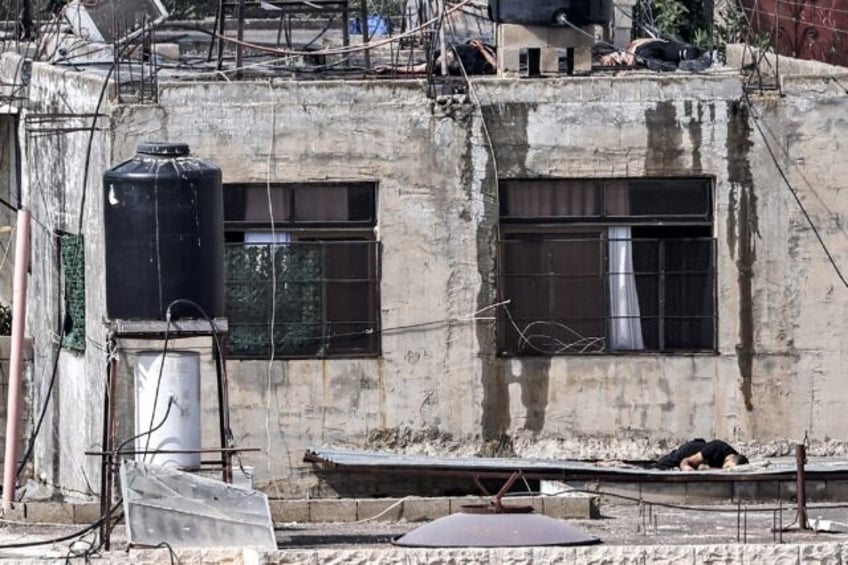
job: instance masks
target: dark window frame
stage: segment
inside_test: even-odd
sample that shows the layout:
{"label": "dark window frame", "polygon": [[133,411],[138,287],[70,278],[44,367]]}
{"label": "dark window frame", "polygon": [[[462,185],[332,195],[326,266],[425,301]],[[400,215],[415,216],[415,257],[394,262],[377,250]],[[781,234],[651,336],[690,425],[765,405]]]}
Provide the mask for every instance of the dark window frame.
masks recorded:
{"label": "dark window frame", "polygon": [[[498,301],[520,299],[509,289],[521,280],[527,287],[525,297],[535,294],[535,299],[526,298],[512,308],[539,314],[545,296],[559,292],[563,287],[560,279],[572,280],[591,275],[550,269],[546,274],[540,265],[535,274],[515,271],[515,258],[509,266],[508,247],[518,241],[530,246],[522,250],[518,263],[536,260],[525,258],[536,253],[542,254],[542,264],[558,253],[546,249],[560,244],[565,251],[593,242],[598,245],[598,268],[593,272],[600,284],[595,293],[600,295],[602,305],[599,316],[573,319],[589,325],[594,319],[601,329],[602,347],[595,347],[590,343],[583,351],[580,338],[575,341],[580,347],[572,349],[555,335],[555,326],[559,321],[555,301],[547,300],[547,319],[538,319],[533,315],[517,323],[513,313],[499,309],[497,324],[498,355],[503,356],[545,356],[599,354],[608,355],[673,355],[716,354],[718,350],[717,244],[714,235],[714,180],[710,177],[649,177],[628,179],[513,179],[501,182],[500,231],[497,258]],[[575,214],[530,216],[511,214],[506,203],[510,186],[540,182],[566,185],[573,181],[601,186],[596,203],[607,202],[603,190],[609,185],[658,183],[666,188],[675,183],[691,183],[706,200],[700,202],[701,213],[677,214],[673,213],[632,215],[599,213],[587,217]],[[640,304],[640,324],[645,337],[645,349],[611,349],[608,343],[612,336],[611,292],[609,229],[614,227],[631,227],[631,245],[651,246],[652,237],[637,237],[634,232],[679,231],[683,237],[655,235],[654,240],[658,260],[673,252],[674,246],[692,245],[701,250],[697,259],[708,261],[708,267],[702,271],[682,268],[680,273],[658,264],[656,272],[640,272],[634,263],[633,280],[656,278],[656,312],[648,312]],[[675,308],[690,309],[689,301],[679,302],[668,308],[665,284],[672,280],[676,284],[669,292],[692,288],[691,281],[709,288],[702,302],[686,314],[670,314]],[[690,326],[704,338],[704,344],[696,347],[669,347],[665,325],[685,327]],[[537,347],[522,338],[521,322],[536,323],[534,331],[547,324],[547,332],[540,335],[552,347]],[[582,243],[560,241],[594,233],[594,237],[584,238]],[[538,251],[533,251],[533,241],[539,241]],[[639,303],[644,302],[641,288],[638,293]],[[690,313],[702,307],[707,313]],[[586,294],[586,301],[591,303],[593,297]],[[657,345],[648,348],[649,339]],[[606,212],[596,205],[596,211]]]}
{"label": "dark window frame", "polygon": [[[266,278],[238,279],[246,273],[225,273],[230,331],[230,359],[267,359],[271,356],[270,331],[270,313],[265,321],[241,320],[232,315],[231,291],[238,286],[254,285],[253,295],[263,297],[270,311],[272,281],[277,283],[275,295],[296,293],[301,301],[276,302],[276,310],[280,312],[291,306],[308,318],[293,322],[274,319],[274,359],[341,359],[372,358],[381,356],[380,288],[382,247],[375,234],[377,207],[377,183],[320,182],[316,183],[271,183],[270,190],[282,192],[289,202],[288,215],[281,218],[274,209],[274,232],[287,234],[288,242],[245,242],[245,234],[249,232],[271,233],[271,222],[233,216],[232,207],[225,209],[225,229],[227,268],[232,257],[241,262],[240,253],[252,253],[254,258],[261,257]],[[336,216],[328,219],[304,220],[292,214],[297,191],[314,189],[347,189],[352,187],[362,195],[371,211],[363,218],[361,201],[352,221]],[[240,332],[250,332],[249,326],[264,328],[265,347],[238,347]],[[270,187],[265,183],[224,184],[225,202],[234,200],[227,190],[261,190],[265,195]],[[335,308],[335,314],[365,310],[364,319],[356,321],[335,320],[327,308]],[[336,253],[365,255],[364,265],[328,260]],[[363,300],[336,301],[336,307],[332,306],[335,296],[350,293]],[[364,329],[337,332],[332,329],[346,326]],[[268,275],[272,257],[278,275]],[[313,306],[320,308],[320,319],[308,320],[315,315]],[[305,276],[291,271],[299,263]],[[313,210],[322,213],[324,209],[313,201]],[[299,325],[302,335],[299,339],[292,339]],[[274,280],[276,276],[293,278]]]}

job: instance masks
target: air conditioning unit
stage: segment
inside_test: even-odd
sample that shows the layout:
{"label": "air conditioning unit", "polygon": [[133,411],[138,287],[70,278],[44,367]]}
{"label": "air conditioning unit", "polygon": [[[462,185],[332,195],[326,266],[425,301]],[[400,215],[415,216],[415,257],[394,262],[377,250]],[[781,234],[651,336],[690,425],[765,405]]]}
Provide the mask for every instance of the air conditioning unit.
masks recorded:
{"label": "air conditioning unit", "polygon": [[606,24],[609,19],[607,0],[489,0],[489,16],[494,22],[501,23],[542,26],[563,26],[569,23],[579,26],[593,24]]}

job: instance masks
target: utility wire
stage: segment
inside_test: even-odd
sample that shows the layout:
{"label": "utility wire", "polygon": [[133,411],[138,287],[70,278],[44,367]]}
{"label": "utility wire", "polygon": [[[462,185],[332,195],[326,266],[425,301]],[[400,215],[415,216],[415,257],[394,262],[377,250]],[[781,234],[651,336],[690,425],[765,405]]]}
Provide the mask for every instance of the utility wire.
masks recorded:
{"label": "utility wire", "polygon": [[43,540],[6,544],[0,545],[0,550],[27,548],[60,543],[80,537],[97,528],[101,525],[108,519],[121,507],[122,501],[118,501],[106,514],[102,516],[95,522],[76,532],[59,537]]}
{"label": "utility wire", "polygon": [[848,288],[848,282],[840,269],[823,239],[819,231],[784,170],[780,164],[778,159],[767,138],[760,122],[761,116],[757,114],[756,110],[751,102],[746,90],[744,94],[747,107],[752,110],[753,122],[763,141],[768,153],[784,183],[790,192],[816,237],[826,256],[843,285]]}

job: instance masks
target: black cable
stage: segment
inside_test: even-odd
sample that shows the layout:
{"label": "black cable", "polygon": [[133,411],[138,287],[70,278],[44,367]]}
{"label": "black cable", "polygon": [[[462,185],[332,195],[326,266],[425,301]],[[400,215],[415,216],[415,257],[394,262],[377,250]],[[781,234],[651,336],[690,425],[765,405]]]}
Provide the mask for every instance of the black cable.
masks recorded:
{"label": "black cable", "polygon": [[[144,451],[149,451],[150,434],[152,433],[153,423],[156,412],[162,380],[165,360],[169,339],[169,333],[173,307],[182,304],[188,305],[194,308],[204,319],[209,324],[217,353],[217,367],[220,369],[223,362],[223,353],[218,334],[218,330],[213,321],[208,315],[202,307],[192,300],[179,298],[174,300],[167,306],[165,314],[166,320],[166,324],[164,342],[161,361],[154,395],[154,399],[149,427],[151,430],[147,432],[147,439]],[[231,438],[233,433],[229,429],[225,431]],[[167,412],[166,415],[159,427],[164,424],[167,417]]]}
{"label": "black cable", "polygon": [[168,418],[172,407],[175,402],[172,396],[170,397],[164,414],[161,421],[154,427],[152,427],[146,431],[137,434],[123,441],[114,452],[120,455],[126,445],[146,435],[147,435],[149,441],[149,436],[163,427]]}
{"label": "black cable", "polygon": [[[148,429],[150,430],[146,439],[144,451],[146,452],[149,450],[150,438],[150,434],[153,430],[154,420],[156,412],[163,375],[169,340],[169,332],[171,320],[171,304],[166,310],[166,323],[162,353],[162,357],[159,368],[150,419]],[[144,453],[142,460],[146,461],[148,453]],[[162,423],[164,424],[164,419]]]}
{"label": "black cable", "polygon": [[172,546],[168,542],[162,541],[153,548],[167,548],[169,552],[170,564],[173,565],[180,562]]}
{"label": "black cable", "polygon": [[[86,157],[83,176],[82,192],[80,200],[77,227],[77,233],[81,235],[84,219],[84,208],[86,197],[89,167],[93,144],[93,139],[102,104],[105,98],[105,94],[109,86],[109,80],[117,65],[117,60],[133,42],[128,42],[116,55],[116,59],[110,67],[104,79],[92,120],[86,152]],[[65,337],[67,324],[63,323],[60,341],[56,348],[51,371],[50,383],[48,387],[48,392],[41,409],[36,428],[30,439],[27,451],[24,457],[20,462],[16,474],[16,479],[25,467],[34,450],[34,444],[40,432],[54,387],[58,372],[58,363],[62,348],[61,340]],[[79,260],[79,254],[82,253],[83,245],[79,245],[75,253],[74,264]],[[62,270],[57,267],[57,279],[61,286]],[[64,315],[68,316],[67,310]]]}
{"label": "black cable", "polygon": [[748,107],[752,111],[753,121],[775,166],[786,186],[789,190],[811,228],[831,265],[844,286],[848,288],[848,282],[836,262],[811,217],[807,211],[797,192],[791,183],[788,177],[781,166],[764,132],[760,123],[760,117],[752,105],[747,91],[743,91],[746,103]]}
{"label": "black cable", "polygon": [[56,544],[78,538],[99,527],[108,519],[121,507],[122,501],[118,501],[108,512],[93,523],[78,531],[61,537],[38,541],[22,542],[0,545],[0,550],[25,548]]}

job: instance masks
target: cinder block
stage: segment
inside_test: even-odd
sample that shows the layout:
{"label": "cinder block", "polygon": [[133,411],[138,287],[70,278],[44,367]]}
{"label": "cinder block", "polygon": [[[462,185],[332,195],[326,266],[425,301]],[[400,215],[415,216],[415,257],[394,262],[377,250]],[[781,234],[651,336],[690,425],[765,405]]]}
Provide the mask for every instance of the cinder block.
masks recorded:
{"label": "cinder block", "polygon": [[559,54],[557,49],[553,48],[542,48],[540,54],[540,72],[544,74],[557,74],[559,70]]}
{"label": "cinder block", "polygon": [[1,510],[0,511],[0,515],[5,520],[22,522],[26,520],[26,503],[14,503],[9,506],[11,507]]}
{"label": "cinder block", "polygon": [[680,503],[686,501],[687,491],[687,485],[684,483],[650,483],[642,485],[642,497],[647,502],[661,502]]}
{"label": "cinder block", "polygon": [[291,522],[306,523],[310,521],[310,512],[309,501],[305,500],[270,500],[269,505],[273,521],[276,523],[286,523]]}
{"label": "cinder block", "polygon": [[848,481],[842,480],[829,480],[827,483],[827,492],[829,500],[836,500],[841,501],[848,500]]}
{"label": "cinder block", "polygon": [[724,502],[732,500],[733,490],[733,483],[728,481],[726,482],[694,482],[686,484],[686,501],[691,503],[696,502]]}
{"label": "cinder block", "polygon": [[176,43],[157,43],[154,48],[156,53],[170,59],[174,60],[178,60],[180,56],[180,46]]}
{"label": "cinder block", "polygon": [[812,502],[828,500],[827,484],[826,481],[818,480],[814,481],[808,481],[806,484],[806,494],[807,500]]}
{"label": "cinder block", "polygon": [[541,26],[526,26],[514,24],[497,24],[497,39],[499,50],[501,46],[539,47],[548,46],[549,28]]}
{"label": "cinder block", "polygon": [[357,501],[354,499],[322,499],[308,501],[309,505],[309,516],[311,522],[336,522],[343,523],[356,521],[357,513]]}
{"label": "cinder block", "polygon": [[569,27],[552,27],[548,28],[548,46],[561,48],[572,47],[591,47],[593,41],[594,31],[592,26],[585,26],[581,27],[582,33],[577,31]]}
{"label": "cinder block", "polygon": [[591,47],[587,46],[575,47],[573,50],[574,62],[573,69],[575,74],[583,74],[590,73],[592,69],[592,56]]}
{"label": "cinder block", "polygon": [[452,514],[462,512],[464,506],[486,506],[490,505],[491,499],[490,497],[480,496],[466,496],[462,497],[449,497],[449,513]]}
{"label": "cinder block", "polygon": [[509,496],[502,499],[503,506],[514,507],[531,507],[535,513],[544,514],[544,497],[532,496]]}
{"label": "cinder block", "polygon": [[400,520],[403,514],[403,504],[402,499],[392,498],[383,498],[381,499],[359,499],[357,502],[357,520],[387,521],[391,522]]}
{"label": "cinder block", "polygon": [[446,516],[450,513],[450,503],[448,498],[409,498],[404,501],[403,506],[403,519],[414,522],[433,520],[441,517]]}
{"label": "cinder block", "polygon": [[73,504],[73,520],[75,524],[92,524],[101,519],[101,511],[99,502],[93,502],[91,503],[81,503]]}
{"label": "cinder block", "polygon": [[517,77],[520,71],[520,49],[504,48],[499,48],[497,53],[498,71],[499,76],[504,77]]}
{"label": "cinder block", "polygon": [[792,481],[777,481],[773,482],[768,482],[758,483],[758,498],[762,500],[778,500],[776,499],[790,500],[795,497],[796,489],[796,484]]}
{"label": "cinder block", "polygon": [[48,502],[34,502],[26,504],[26,516],[28,522],[37,523],[47,523],[70,524],[74,524],[74,514],[73,505],[68,503]]}
{"label": "cinder block", "polygon": [[600,517],[600,511],[598,497],[589,495],[562,495],[562,496],[543,497],[543,512],[546,516],[554,518],[573,519],[590,519]]}

